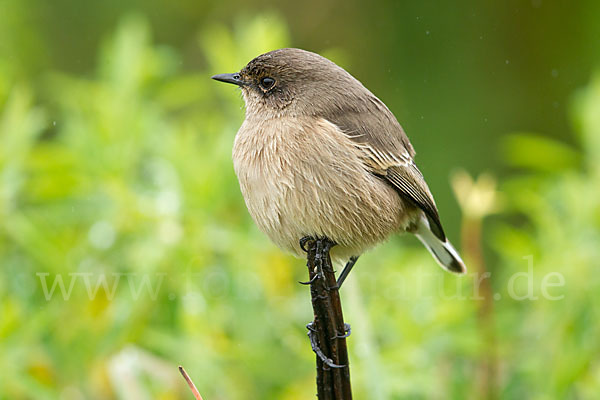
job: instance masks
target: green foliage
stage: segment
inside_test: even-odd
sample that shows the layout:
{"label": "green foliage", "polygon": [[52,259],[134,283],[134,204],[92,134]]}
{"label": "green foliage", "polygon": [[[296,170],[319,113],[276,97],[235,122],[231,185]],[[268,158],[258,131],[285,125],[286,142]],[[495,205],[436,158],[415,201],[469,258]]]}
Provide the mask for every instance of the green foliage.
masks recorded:
{"label": "green foliage", "polygon": [[[252,18],[239,18],[231,28],[217,22],[204,26],[194,40],[207,62],[205,68],[191,72],[181,67],[181,54],[172,47],[155,45],[145,18],[128,16],[101,46],[96,71],[88,76],[52,70],[30,78],[20,68],[33,60],[0,58],[0,366],[0,398],[77,399],[81,398],[168,399],[191,397],[175,367],[185,365],[205,399],[305,399],[314,396],[314,359],[303,326],[312,318],[307,289],[295,283],[305,277],[304,262],[281,254],[255,227],[245,209],[231,165],[231,144],[244,115],[238,90],[209,81],[212,73],[233,71],[258,53],[290,44],[287,28],[279,16],[267,14]],[[358,399],[479,398],[483,361],[492,353],[498,365],[497,390],[501,398],[595,398],[600,386],[599,304],[600,214],[600,77],[596,79],[574,99],[573,116],[579,141],[578,148],[534,134],[515,134],[505,139],[506,161],[522,170],[500,180],[503,208],[480,237],[464,237],[464,241],[481,239],[486,246],[494,298],[481,293],[477,271],[463,279],[443,273],[415,241],[399,237],[363,257],[342,291],[346,317],[354,329],[350,341],[353,386]],[[528,279],[515,273],[531,273],[535,299],[517,299],[529,290]],[[564,285],[542,287],[557,280],[556,271],[564,278]],[[336,60],[350,60],[339,50],[331,49]],[[475,265],[477,256],[466,251],[466,259]],[[34,48],[37,41],[23,37],[22,42]],[[492,299],[493,311],[484,309],[485,299]]]}
{"label": "green foliage", "polygon": [[[534,286],[539,287],[544,276],[553,272],[561,272],[565,282],[564,299],[557,301],[533,301],[528,303],[514,302],[506,304],[504,325],[507,343],[503,350],[505,361],[512,371],[506,390],[507,397],[548,398],[593,398],[600,385],[600,345],[596,339],[600,333],[600,327],[597,323],[598,316],[600,280],[596,271],[600,257],[600,198],[600,147],[597,139],[600,134],[600,82],[596,76],[589,86],[577,94],[573,114],[580,140],[581,156],[563,145],[521,136],[512,144],[520,143],[524,147],[516,151],[520,154],[538,154],[543,149],[559,168],[531,166],[536,170],[553,171],[552,175],[544,176],[534,173],[507,180],[503,190],[510,198],[510,212],[527,218],[526,222],[520,224],[498,223],[492,242],[500,258],[498,273],[506,277],[524,268],[520,259],[525,254],[531,254],[535,273]],[[571,162],[580,157],[587,162],[582,168]],[[540,383],[535,386],[526,384],[531,381]],[[510,157],[522,166],[519,158]],[[541,380],[540,370],[546,378]],[[539,162],[545,165],[549,160]]]}

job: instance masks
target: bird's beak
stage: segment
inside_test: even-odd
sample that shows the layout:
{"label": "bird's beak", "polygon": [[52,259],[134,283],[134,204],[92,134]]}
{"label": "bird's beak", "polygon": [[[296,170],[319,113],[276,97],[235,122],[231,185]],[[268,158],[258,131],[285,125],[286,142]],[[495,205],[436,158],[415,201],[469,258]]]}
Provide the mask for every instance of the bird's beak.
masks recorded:
{"label": "bird's beak", "polygon": [[227,73],[225,74],[220,74],[212,76],[211,79],[212,79],[223,82],[235,84],[239,86],[245,85],[245,83],[242,79],[240,74],[238,73]]}

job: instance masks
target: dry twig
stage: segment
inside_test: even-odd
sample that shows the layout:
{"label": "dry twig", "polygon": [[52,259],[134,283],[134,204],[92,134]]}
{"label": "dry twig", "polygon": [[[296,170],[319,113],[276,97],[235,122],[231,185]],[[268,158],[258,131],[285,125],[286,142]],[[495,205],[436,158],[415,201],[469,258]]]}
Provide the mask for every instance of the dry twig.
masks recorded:
{"label": "dry twig", "polygon": [[179,370],[182,375],[186,381],[192,392],[196,400],[203,400],[201,396],[193,382],[185,370],[182,366],[179,366]]}

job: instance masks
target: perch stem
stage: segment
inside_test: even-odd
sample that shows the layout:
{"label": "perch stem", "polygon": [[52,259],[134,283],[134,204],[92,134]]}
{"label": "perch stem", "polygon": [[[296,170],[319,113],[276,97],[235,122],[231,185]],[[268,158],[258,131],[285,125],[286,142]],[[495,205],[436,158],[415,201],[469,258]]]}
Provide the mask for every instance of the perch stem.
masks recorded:
{"label": "perch stem", "polygon": [[310,291],[315,320],[309,326],[309,335],[311,339],[311,344],[316,355],[317,373],[317,392],[319,400],[348,400],[352,399],[348,358],[346,340],[346,332],[350,331],[349,327],[344,321],[339,293],[334,271],[331,262],[329,251],[335,244],[326,238],[319,238],[305,241],[307,252],[307,264],[309,272]]}

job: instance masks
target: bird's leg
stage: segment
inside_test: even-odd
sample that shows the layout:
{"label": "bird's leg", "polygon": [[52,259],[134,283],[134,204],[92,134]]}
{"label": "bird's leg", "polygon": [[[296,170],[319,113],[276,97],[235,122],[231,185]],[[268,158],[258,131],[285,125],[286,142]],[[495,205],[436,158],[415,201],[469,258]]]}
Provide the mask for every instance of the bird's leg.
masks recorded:
{"label": "bird's leg", "polygon": [[[315,243],[318,239],[316,241],[313,237],[309,236],[303,236],[299,241],[299,245],[302,250],[307,253],[308,253],[309,249],[308,250],[307,245],[311,246],[311,242],[316,244],[318,245],[319,244]],[[320,270],[316,268],[315,267],[316,272],[313,276],[309,281],[299,281],[300,284],[305,285],[310,285],[315,282],[315,281],[321,277]]]}
{"label": "bird's leg", "polygon": [[310,242],[313,242],[316,247],[315,256],[315,274],[310,280],[305,282],[301,281],[298,283],[305,285],[310,285],[323,276],[322,269],[324,261],[328,254],[330,250],[336,243],[332,241],[327,238],[315,238],[308,236],[300,238],[299,243],[300,247],[303,251],[308,252],[307,243],[310,247]]}
{"label": "bird's leg", "polygon": [[316,248],[315,256],[316,266],[321,276],[322,272],[323,265],[332,247],[336,244],[330,240],[326,238],[317,238],[315,242]]}
{"label": "bird's leg", "polygon": [[[324,277],[323,268],[329,255],[331,248],[337,244],[324,236],[323,238],[317,238],[315,242],[316,247],[315,256],[315,266],[316,272],[319,278]],[[324,286],[327,290],[338,289],[338,285],[337,284],[331,287],[328,286],[324,279]]]}
{"label": "bird's leg", "polygon": [[339,289],[340,288],[355,264],[358,258],[358,256],[352,256],[346,264],[343,270],[337,280],[336,285]]}

